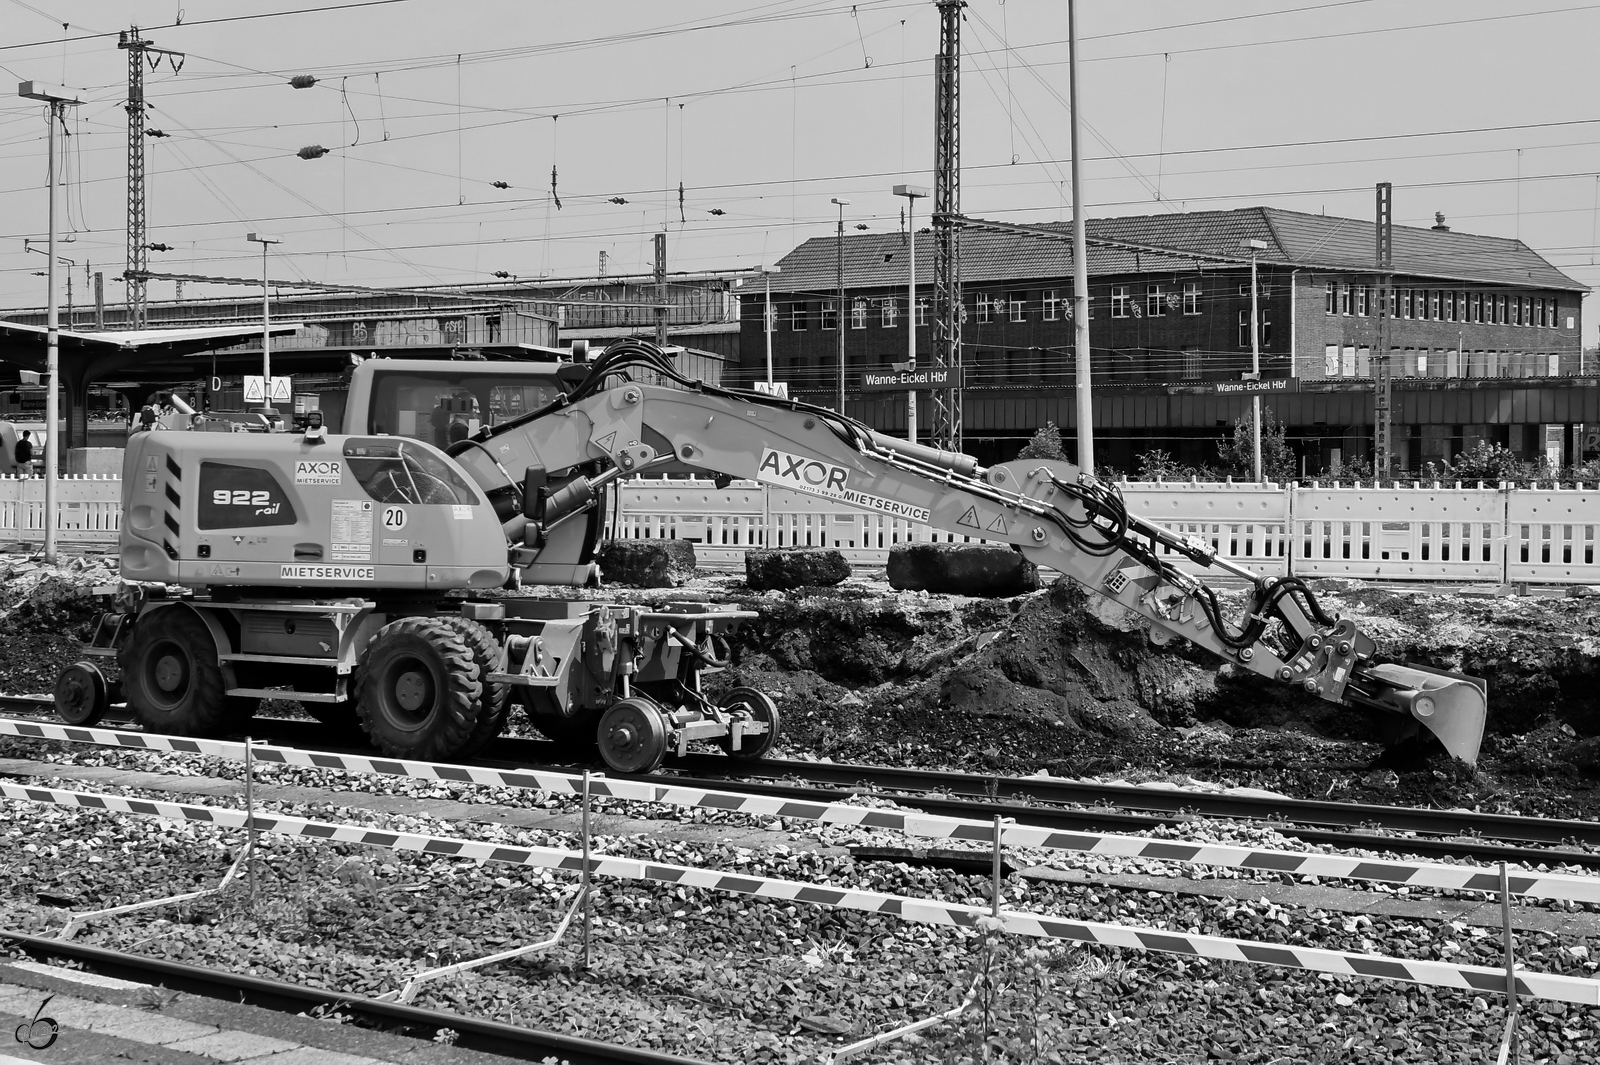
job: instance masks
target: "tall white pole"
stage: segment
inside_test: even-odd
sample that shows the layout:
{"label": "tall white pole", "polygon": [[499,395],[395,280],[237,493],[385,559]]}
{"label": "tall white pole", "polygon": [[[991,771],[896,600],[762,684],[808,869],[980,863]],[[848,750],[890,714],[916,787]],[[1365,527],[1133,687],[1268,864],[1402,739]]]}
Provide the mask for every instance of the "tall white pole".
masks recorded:
{"label": "tall white pole", "polygon": [[[916,268],[914,210],[915,196],[907,196],[907,214],[910,258],[908,290],[908,370],[915,374],[916,368]],[[914,444],[917,439],[917,394],[914,387],[907,391],[907,439]]]}
{"label": "tall white pole", "polygon": [[773,317],[770,290],[770,273],[764,270],[765,292],[764,321],[766,365],[766,376],[769,394],[771,393],[773,384],[773,333],[775,323]]}
{"label": "tall white pole", "polygon": [[263,334],[262,338],[263,352],[263,409],[271,408],[272,396],[270,362],[270,325],[268,267],[268,242],[262,241],[263,255]]}
{"label": "tall white pole", "polygon": [[1091,362],[1088,281],[1085,222],[1083,206],[1080,153],[1080,97],[1078,71],[1076,19],[1076,0],[1068,0],[1069,40],[1069,89],[1071,109],[1071,168],[1073,227],[1074,319],[1075,323],[1076,401],[1078,448],[1078,465],[1083,473],[1092,475],[1094,471],[1093,407],[1091,387]]}
{"label": "tall white pole", "polygon": [[51,565],[57,561],[57,528],[56,501],[61,441],[58,429],[59,326],[56,287],[56,213],[57,209],[56,142],[56,127],[62,116],[62,102],[53,99],[49,104],[49,129],[47,144],[49,159],[47,168],[48,192],[47,343],[46,369],[48,381],[46,394],[45,441],[44,560]]}
{"label": "tall white pole", "polygon": [[[1251,324],[1252,378],[1259,389],[1260,383],[1258,294],[1257,275],[1257,253],[1252,249],[1251,258]],[[1253,427],[1253,480],[1259,484],[1263,479],[1261,438],[1262,428],[1262,406],[1260,393],[1256,392],[1252,397]]]}

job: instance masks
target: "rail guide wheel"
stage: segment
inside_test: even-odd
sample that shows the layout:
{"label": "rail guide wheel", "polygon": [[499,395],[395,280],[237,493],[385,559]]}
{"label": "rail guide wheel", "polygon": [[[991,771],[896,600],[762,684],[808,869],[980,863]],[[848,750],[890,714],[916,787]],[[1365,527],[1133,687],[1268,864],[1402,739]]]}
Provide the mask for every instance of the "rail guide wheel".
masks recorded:
{"label": "rail guide wheel", "polygon": [[773,700],[763,692],[750,687],[741,686],[733,689],[723,710],[731,715],[735,724],[746,722],[766,725],[766,732],[742,737],[738,749],[734,749],[732,733],[717,740],[719,745],[730,757],[741,760],[755,760],[765,757],[776,745],[781,729],[781,716]]}
{"label": "rail guide wheel", "polygon": [[627,698],[618,701],[605,711],[599,721],[598,732],[600,753],[607,766],[619,773],[640,774],[652,772],[660,766],[667,752],[668,732],[660,711],[650,702],[637,698]]}
{"label": "rail guide wheel", "polygon": [[109,687],[103,675],[94,663],[80,660],[66,667],[58,676],[54,689],[54,707],[58,716],[70,725],[92,726],[101,720],[110,706]]}

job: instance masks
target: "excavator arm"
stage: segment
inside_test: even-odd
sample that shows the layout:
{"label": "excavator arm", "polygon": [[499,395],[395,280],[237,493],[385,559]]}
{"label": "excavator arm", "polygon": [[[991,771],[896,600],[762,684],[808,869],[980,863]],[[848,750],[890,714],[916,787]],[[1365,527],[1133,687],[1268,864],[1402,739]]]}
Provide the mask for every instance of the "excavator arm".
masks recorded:
{"label": "excavator arm", "polygon": [[[597,530],[591,516],[611,481],[673,466],[785,488],[950,532],[1011,544],[1036,565],[1056,571],[1141,618],[1158,646],[1181,637],[1240,667],[1332,702],[1393,711],[1435,734],[1451,754],[1473,764],[1477,758],[1486,712],[1486,686],[1481,681],[1417,666],[1377,663],[1377,647],[1351,620],[1327,616],[1306,584],[1294,577],[1266,578],[1215,554],[1211,547],[1130,514],[1117,490],[1066,462],[1030,459],[981,468],[973,458],[888,437],[831,410],[757,393],[724,389],[684,378],[651,345],[629,340],[606,349],[583,384],[541,410],[481,432],[450,450],[486,491],[512,540],[512,564],[544,580],[571,567],[575,551],[591,551]],[[1230,619],[1212,589],[1173,563],[1175,555],[1247,580],[1251,591],[1243,613]],[[682,385],[678,388],[628,382],[607,388],[607,380],[632,368],[652,370]]]}

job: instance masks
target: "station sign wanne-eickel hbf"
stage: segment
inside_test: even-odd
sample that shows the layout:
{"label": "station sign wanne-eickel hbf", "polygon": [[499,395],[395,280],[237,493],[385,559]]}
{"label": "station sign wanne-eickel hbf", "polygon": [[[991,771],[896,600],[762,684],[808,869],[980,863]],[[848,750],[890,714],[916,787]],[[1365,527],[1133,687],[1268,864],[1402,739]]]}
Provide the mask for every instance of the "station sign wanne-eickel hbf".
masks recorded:
{"label": "station sign wanne-eickel hbf", "polygon": [[899,391],[949,389],[956,387],[957,377],[954,369],[922,369],[912,370],[868,371],[862,375],[862,391]]}

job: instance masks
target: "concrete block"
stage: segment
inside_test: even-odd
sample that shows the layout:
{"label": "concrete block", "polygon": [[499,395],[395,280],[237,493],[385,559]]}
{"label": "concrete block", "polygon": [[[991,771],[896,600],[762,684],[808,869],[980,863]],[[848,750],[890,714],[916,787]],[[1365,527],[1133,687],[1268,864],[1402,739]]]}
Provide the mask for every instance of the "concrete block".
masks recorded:
{"label": "concrete block", "polygon": [[694,576],[697,562],[693,544],[687,541],[670,539],[610,540],[602,546],[597,559],[604,581],[649,588],[679,586]]}
{"label": "concrete block", "polygon": [[890,585],[897,589],[983,597],[1001,597],[1017,595],[1037,590],[1040,586],[1037,567],[1009,547],[1003,545],[930,543],[897,545],[890,550],[887,572]]}
{"label": "concrete block", "polygon": [[819,548],[794,548],[790,549],[756,549],[745,552],[746,581],[750,588],[757,590],[785,590],[807,586],[834,586],[851,575],[851,567],[839,550]]}

